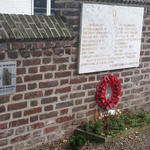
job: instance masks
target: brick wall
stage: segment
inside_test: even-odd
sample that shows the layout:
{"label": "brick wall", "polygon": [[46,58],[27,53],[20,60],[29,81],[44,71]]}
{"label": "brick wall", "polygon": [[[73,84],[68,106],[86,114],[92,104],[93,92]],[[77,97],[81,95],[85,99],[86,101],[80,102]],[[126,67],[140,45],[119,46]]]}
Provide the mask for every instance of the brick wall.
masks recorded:
{"label": "brick wall", "polygon": [[[71,133],[76,126],[94,116],[96,107],[97,107],[95,100],[95,88],[101,78],[107,74],[112,74],[118,77],[122,86],[122,95],[120,99],[118,108],[123,109],[130,109],[134,110],[143,109],[149,109],[150,105],[150,28],[150,16],[146,13],[144,19],[140,64],[139,68],[134,68],[111,71],[79,75],[77,72],[78,41],[76,39],[71,41],[36,42],[22,42],[0,43],[0,61],[17,60],[17,76],[16,93],[4,96],[0,96],[0,149],[5,150],[19,150],[34,146],[43,142],[47,142]],[[66,3],[56,0],[56,6],[61,8],[56,12],[66,16],[67,20],[73,27],[74,31],[78,31],[79,27],[79,23],[80,5],[79,1],[72,3],[72,0],[67,0]]]}

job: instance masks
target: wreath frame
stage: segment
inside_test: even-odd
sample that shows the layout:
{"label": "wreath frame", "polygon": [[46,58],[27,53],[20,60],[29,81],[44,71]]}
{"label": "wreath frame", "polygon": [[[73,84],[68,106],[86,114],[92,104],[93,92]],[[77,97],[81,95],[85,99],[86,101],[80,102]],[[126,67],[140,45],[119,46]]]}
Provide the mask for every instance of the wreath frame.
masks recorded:
{"label": "wreath frame", "polygon": [[[118,106],[118,102],[121,94],[121,85],[118,79],[116,79],[118,78],[112,75],[106,75],[106,77],[105,75],[99,83],[98,82],[96,93],[96,100],[98,104],[102,109],[107,110],[111,109],[112,107],[116,107]],[[108,87],[111,87],[112,91],[112,93],[111,95],[107,100],[106,95],[106,91]]]}

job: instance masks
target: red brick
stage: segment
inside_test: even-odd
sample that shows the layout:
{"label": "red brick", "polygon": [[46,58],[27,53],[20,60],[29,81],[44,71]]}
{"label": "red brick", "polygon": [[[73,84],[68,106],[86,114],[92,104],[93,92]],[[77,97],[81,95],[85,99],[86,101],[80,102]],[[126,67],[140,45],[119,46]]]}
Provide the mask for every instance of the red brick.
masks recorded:
{"label": "red brick", "polygon": [[76,105],[82,104],[82,99],[77,99],[75,102]]}
{"label": "red brick", "polygon": [[0,60],[6,59],[5,58],[5,53],[1,53],[0,51]]}
{"label": "red brick", "polygon": [[48,65],[46,66],[41,66],[40,68],[40,72],[55,71],[56,69],[56,65]]}
{"label": "red brick", "polygon": [[142,62],[149,62],[150,61],[150,57],[143,57],[142,60]]}
{"label": "red brick", "polygon": [[35,83],[30,83],[32,84],[28,84],[28,90],[32,90],[37,88],[37,84]]}
{"label": "red brick", "polygon": [[10,114],[7,113],[7,114],[0,115],[0,121],[3,121],[11,119],[10,118]]}
{"label": "red brick", "polygon": [[53,90],[46,90],[45,92],[45,96],[48,96],[52,94],[53,92]]}
{"label": "red brick", "polygon": [[69,58],[67,57],[58,57],[60,58],[55,58],[53,59],[54,63],[68,63],[69,62]]}
{"label": "red brick", "polygon": [[45,57],[46,56],[51,56],[53,54],[52,51],[46,50],[44,52]]}
{"label": "red brick", "polygon": [[22,83],[23,82],[22,77],[16,77],[16,83]]}
{"label": "red brick", "polygon": [[38,51],[36,50],[31,52],[33,58],[34,57],[41,57],[42,55],[42,51]]}
{"label": "red brick", "polygon": [[68,99],[68,95],[61,95],[60,98],[61,101],[66,101]]}
{"label": "red brick", "polygon": [[84,90],[91,89],[93,89],[94,88],[95,90],[97,83],[90,83],[88,84],[84,84],[83,87]]}
{"label": "red brick", "polygon": [[96,91],[95,90],[91,90],[89,91],[88,92],[88,96],[93,96],[94,95],[95,96],[96,95]]}
{"label": "red brick", "polygon": [[0,113],[1,113],[5,112],[6,108],[5,110],[5,106],[0,106]]}
{"label": "red brick", "polygon": [[3,150],[13,150],[13,147],[12,146],[8,146],[8,147],[3,148]]}
{"label": "red brick", "polygon": [[133,75],[133,72],[131,71],[125,71],[127,72],[123,72],[122,71],[121,76],[128,76]]}
{"label": "red brick", "polygon": [[14,130],[12,129],[6,131],[0,132],[0,139],[9,137],[9,136],[13,135]]}
{"label": "red brick", "polygon": [[38,120],[38,115],[34,116],[31,116],[30,118],[30,122],[34,122]]}
{"label": "red brick", "polygon": [[47,73],[45,74],[44,75],[44,79],[50,79],[54,76],[53,75],[52,73]]}
{"label": "red brick", "polygon": [[18,143],[27,139],[30,137],[30,134],[26,134],[26,135],[19,136],[12,139],[11,140],[11,144],[16,143]]}
{"label": "red brick", "polygon": [[72,110],[73,114],[75,112],[82,111],[86,109],[87,109],[87,105],[83,105],[83,106],[74,107]]}
{"label": "red brick", "polygon": [[25,59],[27,60],[23,60],[23,66],[29,66],[40,65],[41,61],[41,59],[29,59],[31,60]]}
{"label": "red brick", "polygon": [[13,96],[13,100],[16,101],[23,99],[23,95],[21,94],[17,94]]}
{"label": "red brick", "polygon": [[68,109],[62,109],[64,110],[60,110],[60,115],[63,115],[68,113]]}
{"label": "red brick", "polygon": [[60,93],[58,94],[67,93],[71,91],[71,87],[69,86],[67,87],[56,89],[55,94],[57,94]]}
{"label": "red brick", "polygon": [[10,104],[8,106],[8,111],[16,110],[26,108],[27,106],[27,102],[22,102],[18,103]]}
{"label": "red brick", "polygon": [[67,72],[56,72],[55,74],[55,78],[58,78],[67,77],[71,76],[71,72],[69,71],[65,71]]}
{"label": "red brick", "polygon": [[36,129],[43,128],[44,127],[44,123],[42,122],[37,122],[39,123],[32,124],[31,127],[32,129]]}
{"label": "red brick", "polygon": [[94,115],[96,111],[95,109],[93,110],[91,110],[86,113],[86,116]]}
{"label": "red brick", "polygon": [[9,101],[10,96],[0,96],[0,104],[8,103]]}
{"label": "red brick", "polygon": [[58,109],[68,107],[73,106],[73,101],[67,101],[69,102],[64,102],[56,104],[56,109]]}
{"label": "red brick", "polygon": [[36,107],[38,108],[34,108],[27,110],[24,111],[24,116],[35,114],[40,113],[42,111],[42,107]]}
{"label": "red brick", "polygon": [[21,126],[27,124],[28,124],[28,119],[20,119],[18,120],[17,120],[10,122],[9,127],[14,127]]}
{"label": "red brick", "polygon": [[38,68],[36,67],[32,67],[28,69],[28,73],[37,73],[38,72]]}
{"label": "red brick", "polygon": [[14,112],[13,114],[13,118],[18,118],[22,116],[22,112],[20,111],[18,112]]}
{"label": "red brick", "polygon": [[49,81],[45,82],[40,82],[39,84],[39,88],[45,88],[56,87],[58,85],[58,81]]}
{"label": "red brick", "polygon": [[49,64],[51,62],[51,58],[43,58],[42,61],[43,64]]}
{"label": "red brick", "polygon": [[72,120],[74,119],[75,115],[73,114],[72,116],[68,116],[57,118],[56,121],[57,123],[61,123]]}
{"label": "red brick", "polygon": [[2,123],[4,124],[0,124],[0,129],[7,129],[7,123]]}
{"label": "red brick", "polygon": [[25,74],[26,73],[26,69],[24,68],[17,68],[17,75]]}
{"label": "red brick", "polygon": [[77,64],[70,64],[69,67],[69,69],[77,69]]}
{"label": "red brick", "polygon": [[89,79],[89,81],[95,81],[95,76],[90,76]]}
{"label": "red brick", "polygon": [[53,110],[53,105],[48,105],[44,107],[45,112],[46,111],[49,111]]}
{"label": "red brick", "polygon": [[59,128],[57,127],[59,126],[53,126],[51,127],[45,128],[44,132],[45,132],[46,134],[54,131]]}
{"label": "red brick", "polygon": [[53,111],[53,112],[42,114],[40,116],[40,120],[41,120],[47,119],[55,117],[59,114],[58,113],[57,111]]}
{"label": "red brick", "polygon": [[85,92],[81,92],[77,93],[71,93],[70,96],[71,99],[75,98],[84,97],[85,96]]}
{"label": "red brick", "polygon": [[19,92],[26,91],[26,85],[17,85],[16,88],[16,92]]}
{"label": "red brick", "polygon": [[8,144],[8,140],[6,139],[2,140],[0,140],[0,147],[4,146]]}
{"label": "red brick", "polygon": [[34,107],[38,105],[38,101],[36,99],[35,101],[31,101],[30,104],[31,107]]}
{"label": "red brick", "polygon": [[65,64],[61,64],[63,65],[59,65],[58,68],[59,71],[64,70],[65,70],[67,69],[67,65]]}
{"label": "red brick", "polygon": [[25,99],[38,98],[43,96],[43,95],[42,91],[33,91],[35,92],[30,92],[25,94]]}
{"label": "red brick", "polygon": [[62,85],[70,83],[69,82],[69,80],[67,79],[63,79],[65,80],[61,80],[60,83]]}
{"label": "red brick", "polygon": [[92,109],[90,108],[95,108],[97,104],[96,102],[89,104],[89,108]]}
{"label": "red brick", "polygon": [[38,80],[42,80],[42,74],[38,74],[34,75],[26,75],[24,78],[24,82],[34,81]]}

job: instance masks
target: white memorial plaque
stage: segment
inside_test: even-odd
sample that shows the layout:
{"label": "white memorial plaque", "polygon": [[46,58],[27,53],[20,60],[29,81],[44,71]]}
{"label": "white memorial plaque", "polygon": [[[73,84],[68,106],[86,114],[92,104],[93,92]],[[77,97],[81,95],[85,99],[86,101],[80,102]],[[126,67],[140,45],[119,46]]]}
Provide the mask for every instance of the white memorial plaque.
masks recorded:
{"label": "white memorial plaque", "polygon": [[79,57],[79,73],[86,73],[102,71],[120,69],[124,68],[137,67],[139,66],[140,51],[141,41],[142,30],[143,20],[144,8],[140,7],[115,6],[107,5],[95,4],[91,4],[83,3],[82,11],[81,32],[80,52]]}
{"label": "white memorial plaque", "polygon": [[15,61],[12,61],[8,62],[0,62],[0,95],[4,95],[11,94],[16,92],[16,63]]}

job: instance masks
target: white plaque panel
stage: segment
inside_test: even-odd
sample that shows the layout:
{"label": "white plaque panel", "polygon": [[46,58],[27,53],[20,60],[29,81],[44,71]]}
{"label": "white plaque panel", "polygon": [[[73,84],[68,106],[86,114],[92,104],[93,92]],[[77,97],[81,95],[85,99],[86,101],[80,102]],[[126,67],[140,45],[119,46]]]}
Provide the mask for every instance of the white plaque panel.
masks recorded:
{"label": "white plaque panel", "polygon": [[85,73],[102,71],[120,69],[124,68],[137,67],[139,66],[140,50],[142,30],[144,8],[138,7],[116,6],[96,4],[91,4],[83,3],[82,10],[81,29],[79,63],[79,73]]}
{"label": "white plaque panel", "polygon": [[16,63],[15,61],[11,61],[9,62],[0,62],[0,95],[5,95],[9,94],[17,92],[16,91]]}

